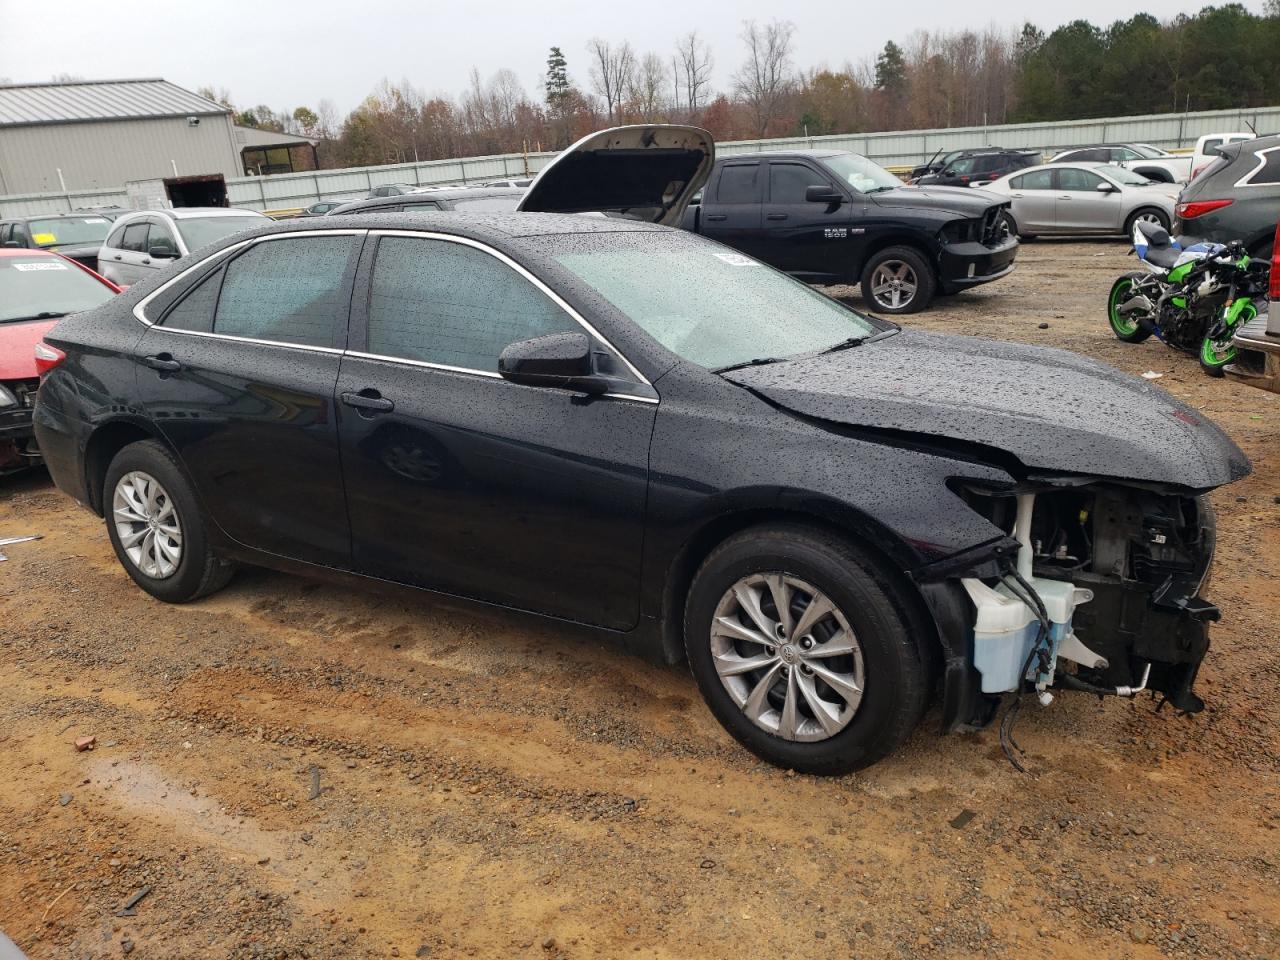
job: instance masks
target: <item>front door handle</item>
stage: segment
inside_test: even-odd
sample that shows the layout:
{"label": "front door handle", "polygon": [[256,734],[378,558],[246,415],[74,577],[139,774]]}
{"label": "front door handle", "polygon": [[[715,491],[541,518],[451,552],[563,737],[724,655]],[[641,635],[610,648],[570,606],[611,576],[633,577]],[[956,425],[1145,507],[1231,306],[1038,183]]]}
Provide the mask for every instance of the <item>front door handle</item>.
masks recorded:
{"label": "front door handle", "polygon": [[122,260],[122,256],[119,254],[115,254],[113,257],[114,260],[118,261]]}
{"label": "front door handle", "polygon": [[706,219],[709,221],[724,221],[727,219],[727,215],[721,214],[714,214],[710,215],[707,215]]}
{"label": "front door handle", "polygon": [[146,356],[142,358],[142,363],[147,366],[155,370],[173,372],[178,371],[182,369],[182,364],[167,353],[162,353],[154,356]]}
{"label": "front door handle", "polygon": [[343,403],[348,406],[361,410],[388,412],[394,410],[395,404],[389,399],[382,397],[378,391],[367,388],[358,392],[343,392],[340,396]]}
{"label": "front door handle", "polygon": [[765,215],[767,220],[776,221],[786,220],[789,216],[784,213],[773,213]]}
{"label": "front door handle", "polygon": [[143,265],[148,265],[152,262],[149,258],[145,258],[141,261]]}

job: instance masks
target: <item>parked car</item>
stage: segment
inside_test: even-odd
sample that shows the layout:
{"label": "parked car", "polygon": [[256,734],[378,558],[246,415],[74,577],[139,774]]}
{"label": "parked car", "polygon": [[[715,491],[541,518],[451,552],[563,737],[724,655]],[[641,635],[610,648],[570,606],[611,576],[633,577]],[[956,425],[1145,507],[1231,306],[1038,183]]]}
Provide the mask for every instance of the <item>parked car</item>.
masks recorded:
{"label": "parked car", "polygon": [[1280,301],[1280,222],[1275,231],[1270,259],[1269,300],[1267,309],[1237,331],[1233,341],[1236,352],[1235,361],[1224,368],[1225,375],[1271,392],[1280,393],[1280,309],[1271,309],[1269,304]]}
{"label": "parked car", "polygon": [[424,192],[401,196],[352,201],[334,208],[329,215],[372,212],[428,212],[445,210],[450,211],[462,210],[473,213],[482,212],[514,212],[525,193],[524,189],[501,188],[457,188],[432,190],[429,194]]}
{"label": "parked car", "polygon": [[300,217],[313,217],[324,216],[337,207],[353,202],[357,198],[339,198],[341,199],[325,200],[314,203],[302,210],[297,216]]}
{"label": "parked car", "polygon": [[1010,198],[1011,205],[1005,217],[1010,231],[1023,238],[1045,235],[1131,235],[1134,223],[1140,221],[1155,223],[1167,230],[1172,225],[1178,189],[1175,185],[1154,182],[1119,166],[1098,163],[1060,164],[1033,167],[990,184],[986,189]]}
{"label": "parked car", "polygon": [[1175,234],[1181,237],[1223,243],[1241,240],[1252,255],[1270,257],[1273,247],[1275,223],[1280,219],[1280,136],[1270,136],[1245,142],[1229,143],[1220,148],[1220,156],[1182,190],[1176,210]]}
{"label": "parked car", "polygon": [[32,415],[43,356],[38,345],[62,316],[98,307],[118,293],[120,289],[79,262],[68,257],[43,250],[0,248],[0,476],[39,463],[39,452],[33,436]]}
{"label": "parked car", "polygon": [[[225,586],[238,562],[374,578],[586,625],[658,660],[688,659],[702,695],[729,732],[767,761],[807,773],[834,774],[871,763],[902,744],[939,688],[945,725],[986,722],[1003,692],[1034,682],[1120,694],[1146,686],[1192,712],[1203,706],[1192,688],[1217,609],[1201,597],[1215,538],[1205,492],[1247,474],[1248,460],[1214,424],[1154,386],[1068,352],[915,331],[857,313],[753,259],[689,233],[618,218],[523,214],[375,214],[272,224],[209,249],[45,335],[52,360],[36,405],[36,431],[57,487],[101,514],[121,565],[143,590],[166,602],[189,602]],[[566,203],[660,220],[679,215],[676,180],[696,189],[704,158],[691,142],[637,156],[635,148],[581,155],[539,179],[544,205],[576,186],[586,197]],[[1056,655],[1080,664],[1077,674],[1054,669],[1045,644],[1061,636]]]}
{"label": "parked car", "polygon": [[1129,143],[1096,145],[1072,148],[1059,153],[1050,159],[1049,163],[1106,163],[1121,166],[1152,180],[1169,183],[1184,183],[1190,179],[1193,159],[1191,155],[1176,155],[1147,144]]}
{"label": "parked car", "polygon": [[[843,151],[777,151],[718,158],[699,203],[690,205],[683,219],[684,228],[728,245],[807,282],[825,284],[861,284],[863,298],[872,310],[890,314],[913,313],[925,308],[937,292],[951,293],[1000,278],[1012,271],[1018,242],[1002,230],[1008,198],[977,190],[942,187],[909,187],[867,158]],[[543,184],[541,177],[530,192],[535,194]]]}
{"label": "parked car", "polygon": [[925,174],[914,179],[913,183],[919,186],[931,185],[965,187],[980,186],[1020,169],[1041,163],[1044,159],[1037,150],[987,150],[964,151],[935,173]]}
{"label": "parked car", "polygon": [[1220,133],[1203,135],[1198,139],[1192,154],[1191,175],[1192,179],[1205,169],[1219,154],[1219,149],[1227,144],[1237,142],[1243,142],[1255,139],[1256,135],[1252,133],[1236,133]]}
{"label": "parked car", "polygon": [[253,210],[215,207],[205,208],[191,207],[137,212],[118,218],[99,252],[102,275],[120,286],[129,286],[167,266],[172,261],[232,234],[258,226],[270,219]]}
{"label": "parked car", "polygon": [[98,213],[70,213],[53,215],[36,215],[0,220],[0,248],[37,249],[60,253],[77,261],[92,269],[97,269],[99,250],[111,226],[111,219]]}
{"label": "parked car", "polygon": [[367,193],[366,198],[371,198],[395,196],[411,193],[421,188],[418,185],[406,183],[394,183],[376,186]]}
{"label": "parked car", "polygon": [[[922,176],[939,172],[952,161],[972,151],[968,149],[958,149],[943,153],[942,149],[938,149],[927,161],[912,168],[908,178],[908,182],[913,182]],[[991,146],[983,149],[997,150],[1001,148]]]}

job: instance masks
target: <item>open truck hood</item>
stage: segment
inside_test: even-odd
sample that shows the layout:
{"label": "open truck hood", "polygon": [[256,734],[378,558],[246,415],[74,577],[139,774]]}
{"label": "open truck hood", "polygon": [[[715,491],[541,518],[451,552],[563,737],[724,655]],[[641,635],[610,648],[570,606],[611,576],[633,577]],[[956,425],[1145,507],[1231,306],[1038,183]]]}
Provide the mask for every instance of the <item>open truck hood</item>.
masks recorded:
{"label": "open truck hood", "polygon": [[887,442],[938,439],[974,444],[973,455],[982,458],[983,448],[1004,451],[1030,470],[1173,485],[1203,491],[1246,476],[1250,470],[1249,460],[1217,426],[1158,387],[1067,351],[983,339],[904,330],[886,339],[812,358],[727,371],[724,377],[801,416],[881,433]]}
{"label": "open truck hood", "polygon": [[714,159],[714,140],[707,131],[693,126],[653,124],[615,127],[588,135],[554,158],[538,175],[516,209],[527,212],[577,213],[596,212],[617,214],[658,224],[677,227],[690,200],[708,179]]}

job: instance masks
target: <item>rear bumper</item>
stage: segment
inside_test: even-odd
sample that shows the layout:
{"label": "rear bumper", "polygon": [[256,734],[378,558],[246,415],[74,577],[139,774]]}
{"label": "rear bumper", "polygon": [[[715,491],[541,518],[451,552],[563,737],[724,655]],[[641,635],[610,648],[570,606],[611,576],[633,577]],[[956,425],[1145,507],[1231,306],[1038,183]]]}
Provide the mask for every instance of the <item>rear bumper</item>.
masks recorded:
{"label": "rear bumper", "polygon": [[45,464],[56,486],[63,492],[82,503],[89,503],[83,467],[83,444],[78,424],[67,421],[63,414],[44,403],[37,403],[32,423],[35,439],[38,443]]}
{"label": "rear bumper", "polygon": [[966,242],[943,245],[939,260],[939,284],[943,292],[950,293],[993,281],[1009,274],[1013,269],[1019,244],[1016,239],[1011,238],[998,245],[990,246],[977,242]]}
{"label": "rear bumper", "polygon": [[1225,368],[1225,373],[1232,378],[1271,392],[1280,393],[1280,333],[1268,333],[1268,314],[1262,313],[1235,333],[1233,343],[1237,351],[1237,359]]}

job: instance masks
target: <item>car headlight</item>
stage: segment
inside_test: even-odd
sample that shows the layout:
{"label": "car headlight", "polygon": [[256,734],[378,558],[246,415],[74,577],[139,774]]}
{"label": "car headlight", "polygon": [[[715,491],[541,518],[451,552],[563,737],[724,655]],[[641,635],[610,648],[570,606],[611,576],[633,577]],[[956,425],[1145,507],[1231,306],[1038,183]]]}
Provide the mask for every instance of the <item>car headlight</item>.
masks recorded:
{"label": "car headlight", "polygon": [[19,405],[16,395],[9,389],[0,383],[0,409],[5,409]]}

